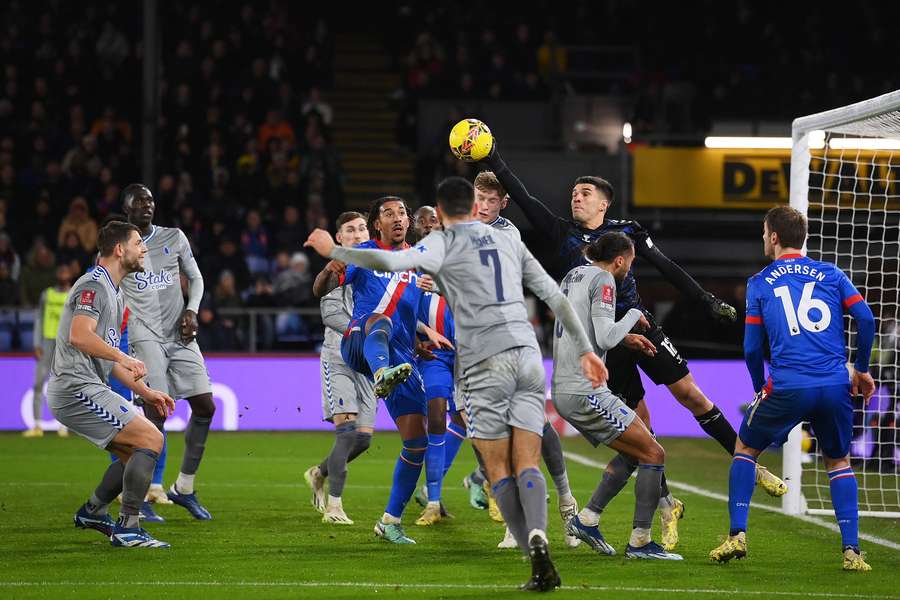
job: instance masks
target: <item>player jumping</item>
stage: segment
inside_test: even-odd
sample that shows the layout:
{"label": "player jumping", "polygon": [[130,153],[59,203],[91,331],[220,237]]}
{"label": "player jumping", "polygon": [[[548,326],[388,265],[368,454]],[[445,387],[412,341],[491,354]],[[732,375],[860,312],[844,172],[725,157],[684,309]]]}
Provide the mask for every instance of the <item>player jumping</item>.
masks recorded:
{"label": "player jumping", "polygon": [[456,315],[459,384],[465,398],[469,422],[469,432],[484,459],[498,504],[521,549],[531,556],[532,577],[523,587],[530,590],[549,591],[559,586],[561,581],[549,554],[546,532],[547,520],[546,483],[538,465],[544,421],[545,376],[537,340],[527,316],[522,287],[523,282],[548,304],[576,337],[582,366],[587,378],[598,386],[608,377],[602,362],[592,351],[590,343],[574,311],[557,286],[518,239],[502,234],[477,220],[472,184],[456,176],[442,181],[437,190],[439,216],[447,229],[433,232],[413,248],[402,252],[382,252],[360,249],[336,248],[327,231],[315,230],[307,242],[322,255],[374,269],[393,271],[418,268],[433,275]]}
{"label": "player jumping", "polygon": [[[344,512],[341,499],[347,475],[347,465],[370,447],[373,434],[377,404],[371,379],[347,366],[341,356],[341,341],[353,313],[352,286],[346,285],[334,289],[320,300],[322,319],[326,327],[320,358],[321,388],[323,419],[335,425],[335,442],[330,453],[319,465],[310,467],[303,475],[313,491],[313,506],[323,514],[322,521],[329,524],[352,525],[353,521]],[[370,239],[365,217],[356,211],[341,213],[337,219],[337,240],[342,246],[353,247]],[[332,261],[328,266],[333,272],[343,273],[344,265]],[[326,498],[324,483],[328,478],[328,493]]]}
{"label": "player jumping", "polygon": [[[413,357],[416,345],[417,317],[419,304],[423,291],[415,284],[419,276],[415,271],[401,270],[388,272],[355,267],[351,264],[342,275],[326,270],[318,276],[314,293],[328,292],[342,285],[353,285],[353,314],[341,344],[341,353],[346,364],[358,372],[373,376],[376,396],[383,398],[391,416],[397,425],[403,441],[403,448],[397,461],[389,500],[382,519],[375,524],[375,534],[388,541],[400,544],[416,543],[405,534],[401,522],[403,511],[414,491],[425,460],[429,442],[425,429],[426,404],[424,387]],[[388,196],[375,200],[369,213],[368,230],[377,233],[376,238],[359,246],[365,248],[400,250],[407,248],[406,235],[410,224],[406,204],[400,197]],[[426,327],[422,329],[433,343],[449,347],[449,341]]]}
{"label": "player jumping", "polygon": [[[195,339],[198,327],[197,314],[204,290],[203,279],[187,239],[180,229],[153,225],[155,202],[149,189],[141,184],[129,184],[122,192],[123,209],[131,223],[138,227],[148,249],[144,272],[132,274],[123,280],[122,288],[130,310],[129,339],[131,354],[147,365],[149,385],[154,389],[165,391],[175,398],[185,398],[190,405],[191,415],[184,434],[185,445],[181,469],[175,482],[166,493],[169,499],[187,509],[196,520],[208,520],[212,518],[209,512],[199,501],[194,490],[194,480],[202,458],[215,409],[210,381],[202,354]],[[165,417],[151,406],[144,409],[147,416],[163,432]],[[189,281],[189,297],[186,307],[182,293],[180,276],[183,271]]]}
{"label": "player jumping", "polygon": [[[98,487],[74,517],[75,527],[99,530],[116,547],[169,547],[168,543],[156,539],[140,526],[140,509],[150,484],[151,477],[163,444],[163,436],[149,420],[137,413],[133,405],[111,390],[108,384],[110,375],[124,383],[162,414],[169,415],[174,408],[174,401],[163,391],[151,390],[142,380],[147,374],[144,364],[118,350],[119,328],[124,313],[124,300],[118,284],[129,274],[143,272],[146,249],[136,226],[113,220],[100,230],[98,240],[100,256],[97,266],[77,280],[66,300],[60,320],[47,395],[48,403],[55,418],[61,423],[101,448],[116,454],[120,459],[109,465]],[[108,505],[122,492],[122,505],[118,521],[113,521],[108,512]]]}
{"label": "player jumping", "polygon": [[[667,560],[681,560],[682,556],[667,552],[651,538],[651,524],[659,501],[664,467],[665,452],[635,412],[605,386],[595,389],[581,373],[579,358],[571,334],[557,321],[554,332],[552,399],[559,414],[582,434],[593,446],[604,444],[639,463],[635,487],[635,505],[632,534],[625,552],[627,558]],[[641,310],[630,308],[619,322],[615,321],[615,286],[630,270],[635,257],[634,244],[623,233],[609,232],[587,246],[585,256],[593,265],[576,267],[566,275],[561,284],[562,290],[581,320],[597,354],[603,358],[607,350],[619,344],[632,329],[648,330],[649,323]],[[567,529],[601,554],[614,555],[616,551],[604,539],[599,528],[599,517],[603,509],[593,497],[583,510],[569,521]],[[644,336],[636,336],[645,354],[651,357],[657,349]]]}
{"label": "player jumping", "polygon": [[[862,395],[867,402],[876,389],[868,367],[876,327],[872,311],[846,275],[834,264],[815,261],[801,254],[808,233],[805,215],[788,206],[772,208],[766,215],[763,228],[764,254],[775,261],[748,280],[744,352],[756,396],[742,423],[729,477],[730,534],[725,542],[710,552],[711,560],[724,562],[747,555],[746,532],[757,458],[770,444],[782,441],[797,424],[809,420],[816,435],[828,472],[832,501],[842,540],[844,570],[868,571],[872,568],[864,561],[858,546],[858,485],[848,459],[853,430],[852,396]],[[843,314],[848,311],[857,325],[856,357],[848,377]],[[771,356],[768,382],[764,371],[764,336],[768,337]]]}

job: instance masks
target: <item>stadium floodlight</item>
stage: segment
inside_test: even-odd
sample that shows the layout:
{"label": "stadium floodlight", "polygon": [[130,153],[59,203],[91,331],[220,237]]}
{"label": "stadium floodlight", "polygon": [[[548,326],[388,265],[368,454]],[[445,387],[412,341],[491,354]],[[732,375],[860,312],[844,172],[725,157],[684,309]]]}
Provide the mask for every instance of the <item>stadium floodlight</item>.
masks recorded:
{"label": "stadium floodlight", "polygon": [[623,140],[625,144],[631,143],[633,130],[632,126],[630,122],[625,122],[622,128],[622,132]]}
{"label": "stadium floodlight", "polygon": [[[869,100],[793,120],[789,203],[807,215],[809,224],[808,255],[814,259],[835,263],[846,272],[870,305],[876,318],[876,339],[870,369],[879,389],[868,404],[854,397],[854,437],[850,452],[855,464],[863,464],[866,472],[859,477],[859,516],[900,517],[900,479],[895,472],[898,464],[897,439],[894,420],[899,390],[896,375],[900,370],[900,190],[900,133],[900,90]],[[833,514],[828,478],[813,432],[799,426],[791,432],[783,452],[783,476],[790,490],[783,498],[783,510],[789,514]],[[847,347],[851,357],[856,345],[855,333],[848,327]],[[828,146],[815,142],[824,139]]]}

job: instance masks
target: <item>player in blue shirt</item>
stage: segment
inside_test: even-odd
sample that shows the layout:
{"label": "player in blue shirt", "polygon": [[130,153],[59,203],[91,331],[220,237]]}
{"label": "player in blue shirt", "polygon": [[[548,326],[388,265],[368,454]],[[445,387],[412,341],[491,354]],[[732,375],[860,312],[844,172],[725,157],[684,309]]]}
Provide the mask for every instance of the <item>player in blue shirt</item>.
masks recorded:
{"label": "player in blue shirt", "polygon": [[[318,278],[313,291],[320,296],[343,284],[352,284],[354,308],[352,317],[341,345],[341,352],[346,364],[358,372],[373,375],[376,396],[385,399],[385,404],[401,435],[403,447],[396,464],[390,497],[383,517],[375,526],[375,534],[394,543],[407,544],[416,543],[406,535],[401,525],[402,513],[414,491],[425,460],[428,441],[425,429],[426,402],[424,385],[414,361],[417,329],[423,331],[433,343],[450,348],[450,342],[427,327],[419,327],[417,316],[423,291],[417,284],[420,274],[413,271],[395,273],[372,270],[349,265],[341,277],[326,269]],[[410,248],[405,241],[410,222],[406,201],[394,196],[387,196],[374,201],[368,217],[368,227],[374,238],[357,246],[361,248],[377,248],[389,251]]]}
{"label": "player in blue shirt", "polygon": [[[710,553],[711,560],[722,562],[747,555],[746,534],[750,500],[753,492],[757,457],[771,444],[781,442],[798,423],[809,420],[817,437],[829,475],[832,501],[842,540],[844,570],[871,571],[859,552],[857,483],[848,459],[852,433],[852,393],[870,399],[876,388],[868,369],[875,330],[874,314],[846,275],[835,265],[812,260],[801,253],[808,232],[805,215],[785,205],[770,209],[764,220],[764,251],[774,262],[748,280],[744,352],[756,396],[741,426],[729,478],[730,537]],[[857,328],[855,361],[848,376],[843,315],[846,310],[854,318]],[[768,336],[771,356],[768,382],[764,373],[764,336]]]}
{"label": "player in blue shirt", "polygon": [[[441,501],[443,479],[450,468],[467,434],[465,414],[454,402],[454,374],[455,350],[435,347],[429,343],[428,356],[420,357],[418,367],[424,380],[426,396],[428,403],[428,424],[429,449],[426,455],[426,485],[416,493],[415,500],[425,508],[416,525],[429,526],[438,522],[447,514]],[[443,336],[455,345],[454,321],[448,303],[439,293],[425,292],[419,307],[419,321]],[[418,208],[414,216],[414,230],[418,239],[425,238],[432,230],[443,229],[434,207],[426,205]],[[441,460],[431,460],[428,453],[441,453]],[[448,409],[451,416],[451,424],[447,424]],[[420,333],[420,341],[427,342]],[[429,275],[423,275],[423,279],[430,279]]]}

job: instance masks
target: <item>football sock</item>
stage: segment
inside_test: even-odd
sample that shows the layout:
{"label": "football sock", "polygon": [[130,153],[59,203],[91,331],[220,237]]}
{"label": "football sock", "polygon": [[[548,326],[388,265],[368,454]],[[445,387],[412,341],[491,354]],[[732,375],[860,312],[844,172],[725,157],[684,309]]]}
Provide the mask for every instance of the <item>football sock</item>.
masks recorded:
{"label": "football sock", "polygon": [[175,486],[174,486],[177,493],[182,494],[190,494],[194,493],[194,483],[195,475],[190,475],[180,472],[176,479]]}
{"label": "football sock", "polygon": [[[206,443],[212,419],[212,417],[200,417],[192,414],[185,430],[184,439],[185,446],[183,459],[181,469],[181,473],[189,475],[195,475],[204,453]],[[185,493],[190,493],[194,490],[190,490]]]}
{"label": "football sock", "polygon": [[522,552],[527,554],[528,546],[526,520],[519,494],[519,490],[514,477],[505,477],[492,486],[492,492],[506,524]]}
{"label": "football sock", "polygon": [[479,485],[484,485],[486,478],[481,468],[477,468],[470,474],[470,478],[473,483]]}
{"label": "football sock", "polygon": [[590,526],[595,526],[599,524],[599,514],[593,510],[587,507],[583,507],[579,512],[577,516],[579,520],[583,525]]}
{"label": "football sock", "polygon": [[516,478],[516,482],[519,492],[519,497],[525,517],[527,531],[536,530],[546,531],[547,525],[547,485],[543,474],[538,468],[527,468],[520,472]]}
{"label": "football sock", "polygon": [[327,459],[329,492],[332,497],[341,497],[346,480],[348,457],[356,441],[356,421],[348,421],[335,428],[335,441],[332,449]]}
{"label": "football sock", "polygon": [[845,550],[848,546],[858,551],[858,484],[851,466],[828,472],[831,496],[837,522],[841,532],[842,546]]}
{"label": "football sock", "polygon": [[733,536],[747,529],[748,518],[750,501],[754,490],[756,478],[756,459],[748,454],[736,453],[733,458],[729,476],[729,502],[730,524],[730,535]]}
{"label": "football sock", "polygon": [[462,445],[466,438],[466,430],[464,426],[451,422],[448,426],[444,438],[444,458],[443,477],[449,471]]}
{"label": "football sock", "polygon": [[403,441],[403,448],[396,462],[391,491],[385,512],[398,519],[402,516],[405,507],[414,492],[421,472],[428,443],[428,439],[425,435],[421,437]]}
{"label": "football sock", "polygon": [[705,433],[714,439],[732,456],[735,450],[737,435],[734,429],[717,406],[713,406],[711,410],[701,415],[694,415],[696,419]]}
{"label": "football sock", "polygon": [[157,464],[152,477],[151,483],[161,485],[163,484],[163,478],[166,464],[167,454],[167,444],[166,433],[163,431],[164,442],[163,447],[158,459]]}
{"label": "football sock", "polygon": [[425,463],[427,495],[429,502],[438,502],[441,498],[441,490],[444,472],[445,454],[445,433],[436,434],[427,433],[427,447],[424,459]]}
{"label": "football sock", "polygon": [[628,457],[619,453],[609,462],[600,481],[586,506],[598,514],[602,512],[606,506],[621,490],[627,482],[637,463]]}
{"label": "football sock", "polygon": [[545,422],[542,435],[541,450],[542,457],[553,480],[558,496],[562,499],[571,499],[571,493],[559,435],[549,422]]}
{"label": "football sock", "polygon": [[[144,448],[136,448],[124,467],[121,515],[133,516],[137,517],[149,487],[152,474],[159,456],[155,451]],[[132,525],[125,525],[131,528]]]}
{"label": "football sock", "polygon": [[380,369],[389,367],[389,341],[391,330],[391,322],[387,319],[378,319],[366,336],[363,343],[363,351],[365,359],[373,375]]}
{"label": "football sock", "polygon": [[[357,430],[355,434],[354,443],[347,457],[347,463],[351,462],[365,451],[369,449],[373,435],[371,432],[362,432]],[[330,454],[319,464],[320,473],[322,477],[328,477],[329,472],[328,465]]]}
{"label": "football sock", "polygon": [[651,528],[653,518],[660,496],[661,478],[664,468],[663,464],[640,464],[635,485],[635,506],[633,520],[633,527],[647,530]]}
{"label": "football sock", "polygon": [[90,499],[85,505],[89,513],[100,515],[107,514],[107,506],[122,492],[123,486],[123,482],[124,464],[117,460],[109,465],[104,474],[100,483],[95,490]]}

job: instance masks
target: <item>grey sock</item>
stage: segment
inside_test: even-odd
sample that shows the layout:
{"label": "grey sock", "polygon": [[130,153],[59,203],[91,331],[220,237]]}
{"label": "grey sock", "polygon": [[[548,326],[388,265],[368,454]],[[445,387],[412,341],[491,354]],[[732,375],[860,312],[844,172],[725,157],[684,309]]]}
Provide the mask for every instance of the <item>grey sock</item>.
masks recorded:
{"label": "grey sock", "polygon": [[148,490],[159,455],[150,449],[140,448],[134,450],[124,469],[123,480],[122,507],[120,515],[137,516]]}
{"label": "grey sock", "polygon": [[327,459],[329,479],[329,494],[334,497],[341,497],[346,479],[348,457],[356,443],[356,421],[349,421],[336,427],[335,434],[335,440],[332,450]]}
{"label": "grey sock", "polygon": [[631,474],[637,466],[637,462],[621,453],[615,456],[608,464],[601,480],[586,507],[597,513],[601,513],[607,505],[621,490],[626,484]]}
{"label": "grey sock", "polygon": [[86,506],[89,513],[99,515],[108,514],[107,506],[122,492],[123,486],[123,481],[124,465],[120,460],[116,460],[109,465],[102,478],[100,483],[95,490]]}
{"label": "grey sock", "polygon": [[357,430],[356,432],[354,445],[347,459],[348,463],[353,461],[356,458],[369,449],[372,440],[373,434],[369,432],[361,432]]}
{"label": "grey sock", "polygon": [[181,472],[187,475],[192,475],[196,473],[204,453],[206,443],[212,419],[211,417],[199,417],[192,414],[189,420],[184,436],[185,443],[184,454],[181,468]]}
{"label": "grey sock", "polygon": [[528,541],[527,536],[529,531],[519,495],[519,490],[515,478],[508,477],[499,481],[492,489],[493,494],[506,524],[522,552],[528,554]]}
{"label": "grey sock", "polygon": [[479,466],[470,475],[471,481],[477,485],[483,485],[486,480],[485,474]]}
{"label": "grey sock", "polygon": [[40,385],[36,385],[33,389],[33,408],[34,426],[39,428],[42,415],[43,393],[42,395],[43,381]]}
{"label": "grey sock", "polygon": [[544,424],[541,447],[541,451],[542,457],[553,480],[558,496],[566,496],[571,494],[563,452],[559,435],[549,422]]}
{"label": "grey sock", "polygon": [[526,525],[528,531],[535,529],[546,531],[547,527],[547,488],[545,479],[542,472],[536,468],[528,468],[520,472],[516,479],[520,500],[525,517]]}
{"label": "grey sock", "polygon": [[639,464],[637,478],[635,486],[635,507],[633,521],[633,527],[637,528],[650,529],[652,524],[653,516],[656,510],[660,496],[661,482],[664,466],[660,464]]}

